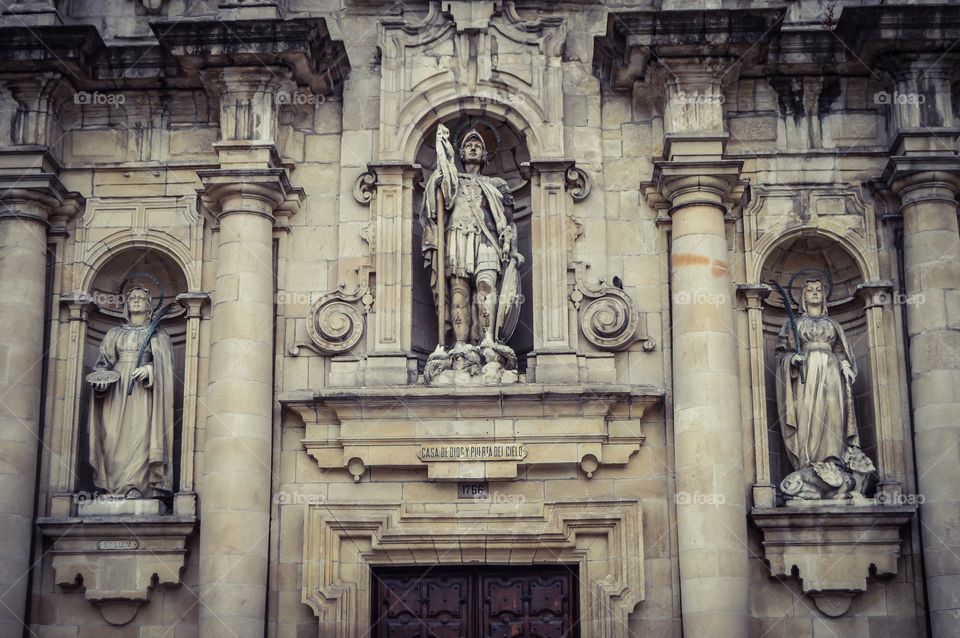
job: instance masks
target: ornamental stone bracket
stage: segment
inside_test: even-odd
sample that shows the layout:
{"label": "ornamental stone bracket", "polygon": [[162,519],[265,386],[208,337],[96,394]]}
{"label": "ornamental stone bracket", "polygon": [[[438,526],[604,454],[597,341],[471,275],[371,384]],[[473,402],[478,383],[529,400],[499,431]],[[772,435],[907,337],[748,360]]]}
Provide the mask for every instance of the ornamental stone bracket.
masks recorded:
{"label": "ornamental stone bracket", "polygon": [[750,519],[762,531],[764,556],[773,577],[784,578],[795,577],[800,579],[803,593],[810,595],[821,612],[830,617],[842,616],[849,608],[853,597],[867,590],[867,577],[896,575],[902,542],[901,531],[913,518],[916,509],[911,506],[861,506],[857,507],[827,505],[801,508],[752,508]]}
{"label": "ornamental stone bracket", "polygon": [[578,564],[582,635],[627,638],[629,613],[644,599],[642,512],[639,500],[589,501],[534,503],[508,515],[495,510],[411,512],[401,503],[308,505],[305,515],[302,601],[319,617],[320,635],[359,638],[369,633],[371,566],[405,563],[451,565],[470,563],[507,564]]}
{"label": "ornamental stone bracket", "polygon": [[180,586],[186,557],[187,540],[197,527],[197,518],[190,516],[91,516],[37,519],[41,533],[54,541],[51,550],[56,585],[67,588],[83,587],[85,598],[97,607],[106,621],[113,625],[125,625],[134,619],[141,605],[148,603],[154,583],[161,586]]}
{"label": "ornamental stone bracket", "polygon": [[460,388],[437,388],[422,386],[401,386],[389,388],[329,388],[316,392],[294,392],[281,395],[281,405],[300,416],[306,428],[303,447],[322,469],[345,469],[359,482],[370,467],[425,468],[429,481],[516,480],[520,466],[545,465],[578,465],[589,479],[604,465],[625,465],[644,441],[640,420],[649,408],[662,401],[663,389],[644,386],[594,386],[519,384],[511,386]]}

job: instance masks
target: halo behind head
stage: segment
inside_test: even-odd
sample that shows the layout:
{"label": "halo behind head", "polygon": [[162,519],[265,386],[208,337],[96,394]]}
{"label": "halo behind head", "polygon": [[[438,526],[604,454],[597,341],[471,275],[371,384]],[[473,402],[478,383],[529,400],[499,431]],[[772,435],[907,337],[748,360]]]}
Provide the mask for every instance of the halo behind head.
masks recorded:
{"label": "halo behind head", "polygon": [[123,308],[125,313],[127,295],[134,289],[139,288],[147,292],[150,299],[155,302],[151,308],[151,312],[155,312],[161,305],[164,299],[164,288],[159,279],[150,273],[139,271],[130,273],[121,283],[118,290]]}

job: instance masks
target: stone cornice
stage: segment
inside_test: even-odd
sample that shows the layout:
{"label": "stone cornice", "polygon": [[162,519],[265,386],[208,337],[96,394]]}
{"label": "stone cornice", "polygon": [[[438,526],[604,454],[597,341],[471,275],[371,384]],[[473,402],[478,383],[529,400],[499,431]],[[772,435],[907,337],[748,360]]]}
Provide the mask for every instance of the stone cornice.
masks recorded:
{"label": "stone cornice", "polygon": [[730,62],[750,62],[761,58],[771,37],[784,17],[784,9],[737,10],[718,9],[712,10],[650,11],[610,12],[606,34],[595,38],[594,55],[594,74],[617,89],[630,90],[636,80],[646,81],[650,58],[665,60],[668,67],[671,59],[694,58],[729,58]]}
{"label": "stone cornice", "polygon": [[197,69],[213,67],[248,66],[287,66],[298,84],[308,86],[314,91],[323,95],[338,94],[350,67],[343,42],[332,39],[325,20],[318,18],[293,20],[264,19],[236,21],[227,23],[217,20],[163,22],[152,22],[151,26],[164,50],[174,57],[188,76],[196,76]]}
{"label": "stone cornice", "polygon": [[867,75],[885,53],[892,52],[899,58],[906,54],[932,52],[946,53],[960,37],[960,6],[911,4],[861,7],[842,7],[836,17],[821,9],[804,18],[801,8],[789,11],[782,8],[754,10],[610,11],[605,34],[594,39],[594,73],[616,90],[630,90],[635,81],[649,82],[648,72],[651,59],[664,60],[669,67],[671,60],[690,58],[730,57],[745,74],[754,77],[773,74],[820,75],[828,73]]}

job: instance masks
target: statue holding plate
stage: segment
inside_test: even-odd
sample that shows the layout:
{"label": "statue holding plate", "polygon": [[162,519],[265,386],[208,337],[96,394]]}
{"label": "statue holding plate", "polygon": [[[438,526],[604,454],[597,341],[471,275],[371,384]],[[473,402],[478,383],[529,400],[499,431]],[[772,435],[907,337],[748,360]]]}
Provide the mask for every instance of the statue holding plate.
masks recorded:
{"label": "statue holding plate", "polygon": [[126,291],[123,298],[125,324],[111,328],[103,339],[94,371],[86,377],[94,391],[89,412],[89,461],[94,469],[94,486],[111,496],[128,499],[149,498],[169,494],[173,489],[174,389],[174,353],[170,337],[158,324],[170,305],[155,313],[148,288],[137,286]]}

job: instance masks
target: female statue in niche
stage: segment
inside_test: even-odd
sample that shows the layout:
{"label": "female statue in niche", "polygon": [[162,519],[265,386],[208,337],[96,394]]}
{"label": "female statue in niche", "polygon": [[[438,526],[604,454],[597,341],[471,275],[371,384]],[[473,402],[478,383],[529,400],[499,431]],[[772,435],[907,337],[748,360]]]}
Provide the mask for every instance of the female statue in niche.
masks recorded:
{"label": "female statue in niche", "polygon": [[94,372],[87,376],[94,390],[89,417],[89,459],[94,471],[94,485],[113,496],[129,498],[158,497],[173,490],[174,391],[173,378],[174,355],[171,339],[154,318],[151,295],[145,287],[134,287],[126,293],[124,304],[125,325],[111,328],[104,337]]}
{"label": "female statue in niche", "polygon": [[[424,373],[425,381],[436,385],[516,382],[516,354],[504,343],[511,335],[519,316],[520,296],[519,266],[524,261],[517,244],[517,231],[513,218],[513,200],[507,183],[503,178],[482,176],[479,172],[487,160],[486,144],[479,132],[470,129],[460,141],[459,156],[464,171],[457,170],[447,128],[440,123],[436,135],[437,167],[427,181],[420,219],[424,229],[422,249],[426,268],[430,270],[431,287],[438,312],[438,347],[428,360]],[[451,335],[453,344],[448,348]]]}
{"label": "female statue in niche", "polygon": [[[850,499],[854,493],[862,494],[864,477],[875,469],[860,447],[852,389],[857,373],[855,356],[839,323],[827,315],[827,289],[822,278],[806,279],[802,287],[799,318],[790,317],[780,331],[776,348],[777,359],[776,380],[778,411],[787,454],[794,471],[781,482],[781,490],[787,500]],[[785,294],[784,303],[789,309],[790,299]]]}

